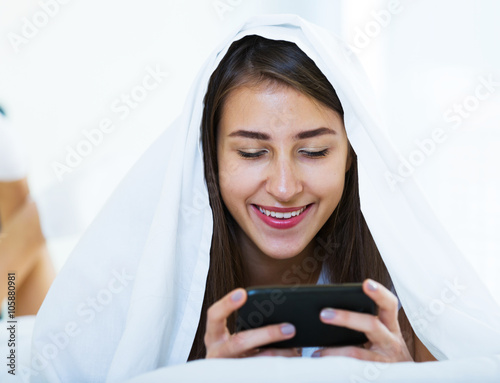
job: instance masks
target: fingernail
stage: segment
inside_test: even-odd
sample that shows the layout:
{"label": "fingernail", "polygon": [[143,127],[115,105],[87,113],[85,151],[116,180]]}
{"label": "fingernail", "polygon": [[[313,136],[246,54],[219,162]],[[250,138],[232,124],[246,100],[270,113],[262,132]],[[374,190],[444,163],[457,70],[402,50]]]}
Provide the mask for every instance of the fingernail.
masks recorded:
{"label": "fingernail", "polygon": [[294,333],[295,331],[295,327],[291,324],[285,324],[281,326],[280,329],[283,335],[289,335]]}
{"label": "fingernail", "polygon": [[368,289],[371,291],[376,291],[378,289],[378,285],[375,281],[371,280],[369,280],[368,283]]}
{"label": "fingernail", "polygon": [[242,297],[243,296],[243,292],[240,290],[236,291],[231,297],[232,301],[236,302],[240,300]]}
{"label": "fingernail", "polygon": [[336,314],[335,310],[331,309],[323,309],[320,314],[321,318],[326,319],[332,319],[334,318]]}
{"label": "fingernail", "polygon": [[310,356],[314,358],[320,357],[320,353],[319,351],[316,351]]}

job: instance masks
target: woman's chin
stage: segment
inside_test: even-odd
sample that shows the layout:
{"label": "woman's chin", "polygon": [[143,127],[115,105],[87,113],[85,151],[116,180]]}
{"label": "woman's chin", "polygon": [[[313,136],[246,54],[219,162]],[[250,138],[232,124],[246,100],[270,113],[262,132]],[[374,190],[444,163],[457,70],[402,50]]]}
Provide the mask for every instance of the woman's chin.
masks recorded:
{"label": "woman's chin", "polygon": [[301,252],[303,248],[300,248],[296,247],[298,248],[285,249],[287,250],[279,249],[266,249],[264,252],[268,257],[277,260],[286,260],[291,259],[297,256]]}

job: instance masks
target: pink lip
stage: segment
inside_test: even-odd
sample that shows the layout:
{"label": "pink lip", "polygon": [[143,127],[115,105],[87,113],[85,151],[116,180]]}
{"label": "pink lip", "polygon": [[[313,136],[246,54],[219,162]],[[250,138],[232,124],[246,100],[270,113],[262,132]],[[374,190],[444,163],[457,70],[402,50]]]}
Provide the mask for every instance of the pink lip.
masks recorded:
{"label": "pink lip", "polygon": [[[259,208],[255,205],[251,205],[253,210],[262,221],[268,225],[274,228],[281,229],[287,229],[295,226],[302,221],[312,205],[313,204],[309,204],[306,208],[300,215],[286,219],[281,219],[272,217],[267,215],[260,212]],[[301,209],[301,207],[297,208],[284,208],[280,209],[271,207],[260,206],[267,210],[271,210],[279,212],[295,211]]]}

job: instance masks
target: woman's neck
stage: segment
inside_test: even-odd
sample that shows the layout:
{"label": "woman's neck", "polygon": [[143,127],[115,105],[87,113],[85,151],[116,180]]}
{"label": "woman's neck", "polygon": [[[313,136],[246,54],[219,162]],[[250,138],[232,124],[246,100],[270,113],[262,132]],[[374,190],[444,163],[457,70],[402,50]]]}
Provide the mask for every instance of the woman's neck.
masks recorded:
{"label": "woman's neck", "polygon": [[310,243],[298,254],[292,258],[284,259],[274,259],[263,253],[250,239],[246,234],[241,231],[238,236],[245,272],[245,287],[263,285],[284,285],[307,284],[313,284],[317,283],[322,267],[322,263],[314,258],[314,240]]}

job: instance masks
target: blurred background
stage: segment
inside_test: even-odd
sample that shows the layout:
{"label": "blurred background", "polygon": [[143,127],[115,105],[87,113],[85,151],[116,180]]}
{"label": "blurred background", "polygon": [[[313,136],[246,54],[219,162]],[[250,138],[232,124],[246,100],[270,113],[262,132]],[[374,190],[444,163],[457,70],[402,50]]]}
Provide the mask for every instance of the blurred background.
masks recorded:
{"label": "blurred background", "polygon": [[500,153],[499,106],[500,96],[500,51],[498,47],[500,2],[493,0],[417,0],[322,1],[258,0],[105,0],[18,0],[0,2],[0,104],[25,145],[29,168],[29,181],[33,196],[38,201],[49,246],[56,268],[60,269],[78,240],[117,184],[140,155],[180,112],[191,83],[206,58],[225,36],[250,16],[265,13],[295,13],[341,36],[356,52],[368,75],[387,123],[385,128],[404,159],[413,164],[411,174],[421,186],[430,203],[458,245],[500,301],[500,283],[497,276],[500,269]]}

